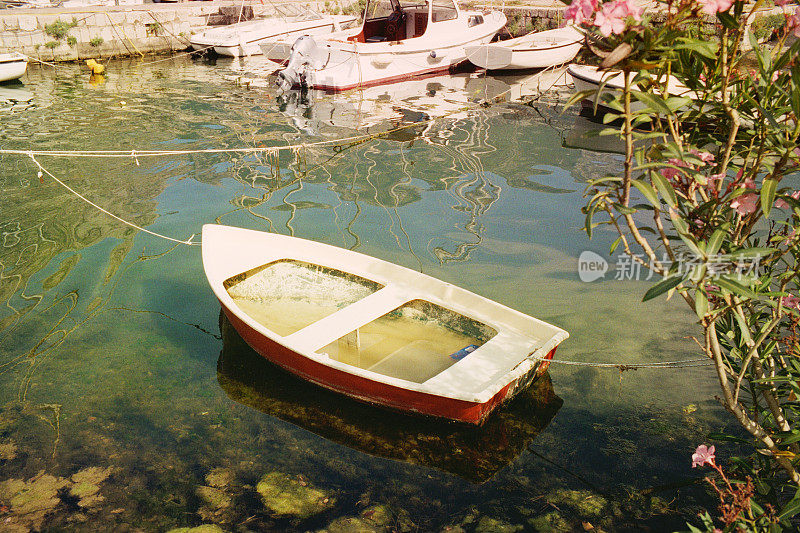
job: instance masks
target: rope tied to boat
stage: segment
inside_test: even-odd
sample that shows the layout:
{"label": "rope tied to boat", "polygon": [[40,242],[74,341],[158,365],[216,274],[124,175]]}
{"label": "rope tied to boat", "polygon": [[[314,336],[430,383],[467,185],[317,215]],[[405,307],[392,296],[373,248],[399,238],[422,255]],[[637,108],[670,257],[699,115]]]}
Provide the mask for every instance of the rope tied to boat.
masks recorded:
{"label": "rope tied to boat", "polygon": [[704,358],[680,360],[675,361],[632,363],[591,362],[583,361],[552,359],[547,359],[543,357],[537,357],[533,356],[530,358],[542,363],[550,363],[563,364],[569,366],[578,366],[600,368],[611,368],[616,369],[622,372],[641,369],[656,369],[669,368],[673,369],[697,367],[712,366],[713,362]]}

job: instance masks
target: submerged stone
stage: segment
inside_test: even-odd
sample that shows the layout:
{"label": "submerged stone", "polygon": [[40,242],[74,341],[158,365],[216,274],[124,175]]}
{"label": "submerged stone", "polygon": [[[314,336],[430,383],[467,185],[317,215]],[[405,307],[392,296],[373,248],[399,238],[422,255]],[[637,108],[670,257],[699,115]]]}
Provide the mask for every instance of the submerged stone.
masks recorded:
{"label": "submerged stone", "polygon": [[174,528],[166,533],[226,533],[223,529],[218,526],[214,524],[204,524],[194,527],[188,527]]}
{"label": "submerged stone", "polygon": [[275,514],[284,515],[292,515],[302,519],[321,512],[333,505],[333,498],[327,493],[312,486],[307,482],[292,475],[278,472],[272,472],[263,476],[257,485],[256,490],[261,495],[264,505]]}
{"label": "submerged stone", "polygon": [[199,497],[213,510],[223,509],[229,507],[232,503],[231,497],[221,490],[217,488],[206,486],[199,486],[196,490]]}
{"label": "submerged stone", "polygon": [[528,522],[532,529],[541,533],[558,533],[571,530],[569,523],[564,519],[558,511],[553,511],[546,514],[529,520]]}
{"label": "submerged stone", "polygon": [[207,484],[212,487],[223,488],[230,484],[234,478],[234,474],[229,470],[222,468],[214,468],[205,478]]}
{"label": "submerged stone", "polygon": [[99,494],[100,486],[113,472],[113,468],[109,467],[104,469],[100,467],[88,467],[71,476],[70,480],[75,484],[70,487],[70,494],[79,499],[78,505],[84,509],[96,506],[104,500],[104,497]]}
{"label": "submerged stone", "polygon": [[329,524],[326,528],[322,529],[319,533],[378,533],[387,531],[389,526],[392,522],[393,515],[391,511],[387,506],[381,505],[376,505],[365,510],[357,517],[342,517],[338,518]]}
{"label": "submerged stone", "polygon": [[548,501],[557,505],[557,506],[568,505],[575,509],[576,513],[583,518],[600,516],[608,503],[605,498],[590,491],[586,490],[555,490],[552,495],[548,497]]}
{"label": "submerged stone", "polygon": [[12,479],[0,482],[0,499],[8,505],[13,522],[20,526],[39,530],[47,514],[53,511],[61,502],[57,492],[71,483],[67,480],[47,474],[41,473],[35,477],[27,481],[19,479]]}
{"label": "submerged stone", "polygon": [[14,459],[16,457],[17,447],[14,443],[0,443],[0,461],[6,460],[6,461]]}
{"label": "submerged stone", "polygon": [[76,484],[81,483],[87,483],[95,485],[98,485],[105,481],[113,472],[113,467],[109,467],[104,469],[100,467],[88,467],[71,476],[71,481]]}
{"label": "submerged stone", "polygon": [[475,530],[476,533],[513,533],[524,530],[524,526],[520,525],[515,525],[486,516],[484,516],[479,520]]}

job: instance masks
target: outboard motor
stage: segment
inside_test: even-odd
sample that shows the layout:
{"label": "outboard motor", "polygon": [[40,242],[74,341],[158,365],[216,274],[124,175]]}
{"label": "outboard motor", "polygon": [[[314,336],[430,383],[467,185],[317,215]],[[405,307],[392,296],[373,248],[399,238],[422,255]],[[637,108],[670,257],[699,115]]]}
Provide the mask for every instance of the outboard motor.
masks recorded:
{"label": "outboard motor", "polygon": [[287,67],[278,73],[276,83],[282,91],[286,91],[296,85],[306,89],[306,73],[309,68],[313,69],[318,67],[320,51],[314,39],[310,36],[305,35],[298,38],[293,45],[289,57]]}

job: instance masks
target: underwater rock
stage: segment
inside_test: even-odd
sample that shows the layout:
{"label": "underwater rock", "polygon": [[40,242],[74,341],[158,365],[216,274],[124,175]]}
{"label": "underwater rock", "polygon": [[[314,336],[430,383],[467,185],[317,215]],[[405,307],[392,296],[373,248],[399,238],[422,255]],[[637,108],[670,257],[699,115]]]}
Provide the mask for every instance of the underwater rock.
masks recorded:
{"label": "underwater rock", "polygon": [[541,533],[558,533],[572,529],[569,524],[561,515],[558,511],[553,511],[544,515],[531,519],[528,522],[532,529]]}
{"label": "underwater rock", "polygon": [[207,484],[212,487],[223,488],[230,484],[234,478],[234,474],[229,470],[222,468],[215,468],[208,474],[207,474],[205,479]]}
{"label": "underwater rock", "polygon": [[391,511],[387,506],[377,505],[364,510],[358,517],[341,517],[336,519],[325,528],[319,531],[319,533],[380,533],[388,530],[388,526],[393,522],[393,516]]}
{"label": "underwater rock", "polygon": [[210,507],[215,510],[229,507],[232,503],[231,497],[221,490],[217,488],[206,486],[199,486],[196,491],[199,497],[205,501],[208,505]]}
{"label": "underwater rock", "polygon": [[208,485],[206,486],[197,486],[196,491],[197,495],[205,502],[204,506],[198,509],[199,516],[204,520],[218,522],[233,504],[233,498],[228,492],[227,487],[233,480],[235,476],[231,471],[223,468],[216,468],[206,475],[205,479]]}
{"label": "underwater rock", "polygon": [[25,528],[39,530],[46,515],[54,510],[62,501],[58,496],[58,491],[70,484],[69,480],[42,473],[27,481],[20,479],[12,479],[0,482],[0,500],[4,501],[9,508],[11,521],[5,524],[18,526],[18,531],[25,531]]}
{"label": "underwater rock", "polygon": [[71,476],[70,480],[75,484],[70,487],[70,494],[79,499],[78,504],[83,509],[89,508],[99,505],[105,498],[99,494],[99,485],[105,481],[113,472],[113,468],[109,467],[104,469],[100,467],[88,467]]}
{"label": "underwater rock", "polygon": [[475,533],[513,533],[524,530],[524,526],[520,525],[513,525],[484,515],[479,521],[475,529]]}
{"label": "underwater rock", "polygon": [[555,490],[552,495],[548,497],[548,501],[559,507],[567,505],[575,509],[577,515],[583,518],[599,517],[608,503],[605,498],[590,491],[586,490]]}
{"label": "underwater rock", "polygon": [[17,448],[15,444],[11,443],[0,443],[0,461],[8,461],[14,459],[16,456]]}
{"label": "underwater rock", "polygon": [[218,526],[214,524],[204,524],[194,527],[186,527],[176,528],[168,531],[167,533],[226,533],[223,529]]}
{"label": "underwater rock", "polygon": [[323,511],[333,505],[334,501],[330,495],[323,491],[312,486],[304,480],[286,473],[272,472],[263,476],[257,485],[256,490],[261,495],[264,505],[272,512],[279,515],[293,515],[299,518],[303,519]]}

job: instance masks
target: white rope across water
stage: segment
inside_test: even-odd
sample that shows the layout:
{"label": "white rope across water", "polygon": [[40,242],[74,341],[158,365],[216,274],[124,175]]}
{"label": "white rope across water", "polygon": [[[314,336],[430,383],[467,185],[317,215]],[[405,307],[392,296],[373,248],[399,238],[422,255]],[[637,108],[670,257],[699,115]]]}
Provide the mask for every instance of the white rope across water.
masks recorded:
{"label": "white rope across water", "polygon": [[[354,136],[341,139],[325,140],[313,143],[301,143],[289,145],[264,147],[219,148],[184,150],[37,150],[0,149],[0,154],[8,154],[42,156],[69,157],[123,158],[134,157],[152,157],[170,155],[212,154],[237,153],[265,153],[270,155],[287,150],[297,152],[304,149],[327,145],[344,145],[352,143],[359,143],[384,136],[402,129],[421,126],[443,117],[436,117],[425,121],[415,122],[395,128],[386,132]],[[448,114],[459,113],[472,108],[468,107]]]}
{"label": "white rope across water", "polygon": [[675,369],[681,368],[711,366],[714,363],[704,358],[673,361],[641,363],[630,363],[632,364],[620,363],[586,362],[582,361],[552,359],[548,359],[540,357],[532,357],[532,359],[542,362],[546,362],[566,365],[571,366],[580,366],[600,368],[614,368],[622,371],[646,368],[656,369],[669,368]]}
{"label": "white rope across water", "polygon": [[191,241],[196,234],[194,234],[187,240],[181,240],[166,236],[152,231],[125,220],[96,204],[78,192],[62,181],[42,166],[36,159],[33,152],[27,153],[39,170],[38,175],[40,179],[44,173],[51,178],[74,195],[83,201],[102,212],[124,224],[148,234],[176,243],[188,245],[198,245],[202,243]]}

